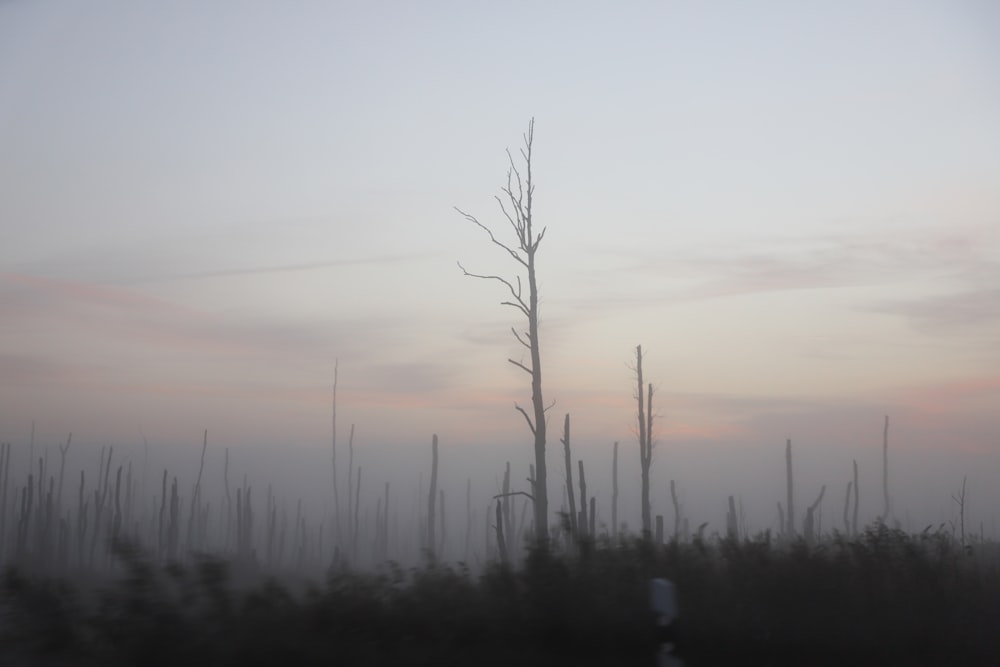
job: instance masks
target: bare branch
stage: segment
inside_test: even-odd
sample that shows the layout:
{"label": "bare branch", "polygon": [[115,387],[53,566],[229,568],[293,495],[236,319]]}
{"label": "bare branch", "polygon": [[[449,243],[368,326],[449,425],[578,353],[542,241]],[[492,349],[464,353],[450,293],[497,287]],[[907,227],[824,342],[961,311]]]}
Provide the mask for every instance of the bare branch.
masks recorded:
{"label": "bare branch", "polygon": [[548,405],[550,406],[545,407],[543,411],[544,412],[546,413],[556,405],[556,402],[554,398],[553,401]]}
{"label": "bare branch", "polygon": [[505,285],[517,303],[507,301],[501,302],[501,305],[509,305],[518,308],[527,317],[529,313],[528,306],[524,302],[520,295],[520,282],[519,278],[517,290],[507,279],[494,275],[477,274],[470,272],[458,261],[457,264],[465,276],[487,280],[495,280]]}
{"label": "bare branch", "polygon": [[543,230],[539,233],[532,246],[532,251],[536,250],[544,236],[547,229],[547,227],[543,227]]}
{"label": "bare branch", "polygon": [[491,229],[482,223],[474,216],[463,211],[457,207],[454,207],[456,211],[468,220],[484,230],[488,235],[493,243],[507,252],[514,259],[522,265],[527,266],[526,260],[522,259],[518,252],[497,239]]}
{"label": "bare branch", "polygon": [[[524,340],[520,334],[518,333],[514,327],[511,327],[511,331],[518,342],[523,346],[529,350],[531,349],[530,344]],[[529,334],[525,333],[525,337],[530,338]]]}
{"label": "bare branch", "polygon": [[534,375],[533,374],[532,370],[523,364],[514,360],[509,358],[508,362],[520,368],[530,375]]}
{"label": "bare branch", "polygon": [[534,502],[534,497],[526,492],[520,491],[516,491],[512,492],[504,493],[494,495],[492,499],[497,499],[510,496],[523,495],[530,499]]}
{"label": "bare branch", "polygon": [[525,419],[533,435],[535,434],[536,430],[534,424],[524,409],[515,402],[514,408],[519,412],[520,412]]}
{"label": "bare branch", "polygon": [[529,312],[527,306],[521,302],[519,298],[517,303],[508,301],[504,301],[499,305],[506,305],[514,307],[521,311],[526,317],[529,316]]}
{"label": "bare branch", "polygon": [[[514,213],[513,217],[499,196],[495,196],[502,212],[510,224],[518,240],[520,249],[526,252],[530,246],[530,241],[527,237],[520,208],[518,203],[513,197],[509,195],[509,190],[503,188],[502,191],[510,196]],[[517,258],[522,264],[526,266],[526,262],[518,256]]]}
{"label": "bare branch", "polygon": [[[521,174],[517,168],[509,150],[507,152],[510,164],[510,171],[512,171],[516,177],[516,181],[518,188],[518,193],[516,199],[511,191],[509,193],[513,202],[515,201],[519,210],[523,211],[523,199],[524,195],[523,184],[523,180]],[[508,177],[508,190],[510,190],[510,180]],[[524,157],[524,152],[522,149],[521,153]]]}

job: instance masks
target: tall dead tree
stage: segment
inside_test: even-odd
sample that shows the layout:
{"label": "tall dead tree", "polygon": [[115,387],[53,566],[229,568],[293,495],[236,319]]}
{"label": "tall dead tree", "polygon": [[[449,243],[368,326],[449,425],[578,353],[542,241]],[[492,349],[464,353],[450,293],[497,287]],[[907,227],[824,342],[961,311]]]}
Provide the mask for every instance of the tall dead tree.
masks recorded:
{"label": "tall dead tree", "polygon": [[961,490],[959,494],[952,494],[952,498],[958,507],[959,511],[960,540],[960,544],[964,547],[966,543],[965,518],[966,500],[966,487],[967,477],[963,475],[963,482]]}
{"label": "tall dead tree", "polygon": [[618,533],[618,441],[615,441],[613,447],[612,484],[612,539],[617,543]]}
{"label": "tall dead tree", "polygon": [[564,423],[564,436],[561,441],[564,447],[564,454],[566,474],[566,480],[569,510],[569,520],[571,537],[576,537],[577,533],[577,517],[573,483],[571,457],[570,434],[570,415],[566,413]]}
{"label": "tall dead tree", "polygon": [[733,495],[728,495],[728,508],[726,516],[726,521],[727,531],[726,535],[728,540],[735,541],[739,539],[739,525],[735,502]]}
{"label": "tall dead tree", "polygon": [[889,517],[891,509],[889,492],[888,487],[888,442],[889,418],[887,414],[884,419],[883,442],[883,483],[884,507],[881,519],[883,523],[887,521]]}
{"label": "tall dead tree", "polygon": [[437,434],[433,434],[432,439],[432,466],[430,486],[428,501],[428,511],[427,552],[432,561],[435,555],[436,536],[435,529],[435,522],[436,518],[435,505],[437,494],[438,460],[438,438]]}
{"label": "tall dead tree", "polygon": [[786,527],[785,531],[788,538],[794,538],[796,533],[794,513],[793,478],[791,438],[786,440],[786,466],[787,488],[787,500]]}
{"label": "tall dead tree", "polygon": [[826,486],[823,485],[817,499],[812,504],[807,507],[806,515],[804,520],[803,531],[806,542],[812,544],[816,538],[815,522],[815,513],[821,502],[825,493]]}
{"label": "tall dead tree", "polygon": [[337,398],[337,389],[339,365],[339,357],[335,362],[333,385],[332,408],[332,447],[331,451],[332,473],[334,508],[334,541],[335,547],[340,546],[341,536],[341,530],[339,496],[337,480],[336,448],[337,430],[336,418]]}
{"label": "tall dead tree", "polygon": [[197,518],[197,514],[200,509],[201,481],[204,465],[205,455],[207,448],[207,429],[205,429],[203,439],[203,449],[201,454],[200,465],[197,480],[194,489],[191,504],[188,525],[187,544],[190,551],[195,548],[195,539],[196,535],[195,524]]}
{"label": "tall dead tree", "polygon": [[853,486],[853,481],[849,481],[846,488],[843,513],[844,533],[845,535],[850,536],[849,508],[850,508],[851,493]]}
{"label": "tall dead tree", "polygon": [[678,541],[680,537],[681,519],[681,507],[676,490],[675,480],[671,479],[670,482],[670,491],[674,512],[674,542]]}
{"label": "tall dead tree", "polygon": [[346,530],[348,538],[350,553],[353,553],[353,537],[352,518],[354,514],[354,506],[353,499],[354,495],[353,478],[354,474],[353,461],[354,456],[353,443],[355,429],[355,425],[352,424],[349,432],[348,451],[348,472],[347,479],[348,483],[347,500]]}
{"label": "tall dead tree", "polygon": [[[530,375],[531,381],[532,414],[516,403],[514,407],[525,419],[534,438],[535,473],[532,491],[534,514],[535,536],[539,546],[546,546],[548,539],[548,519],[546,450],[546,407],[543,400],[539,337],[539,304],[536,274],[536,254],[547,228],[536,233],[533,226],[532,209],[534,186],[532,178],[532,154],[534,118],[523,138],[525,144],[520,153],[524,163],[524,174],[519,170],[509,150],[507,152],[509,163],[506,186],[501,188],[502,196],[495,197],[503,214],[514,233],[515,242],[511,244],[498,239],[491,228],[481,222],[474,216],[456,207],[456,211],[487,234],[491,242],[506,252],[520,266],[513,281],[498,275],[471,273],[459,262],[459,267],[466,276],[499,282],[505,287],[510,296],[500,303],[512,307],[522,314],[527,321],[527,331],[510,328],[517,342],[527,350],[531,361],[527,363],[509,357],[508,362]],[[527,296],[522,281],[522,270],[527,277]]]}
{"label": "tall dead tree", "polygon": [[850,532],[852,536],[857,536],[857,529],[859,506],[859,494],[858,471],[857,461],[853,459],[853,487],[854,499],[852,519]]}
{"label": "tall dead tree", "polygon": [[56,502],[56,511],[58,516],[61,516],[61,501],[64,478],[66,457],[71,443],[72,433],[70,433],[67,439],[66,445],[59,447],[61,457],[59,479],[59,483]]}
{"label": "tall dead tree", "polygon": [[642,533],[645,538],[649,538],[651,534],[651,513],[649,476],[652,458],[652,426],[653,418],[652,407],[653,385],[649,384],[644,393],[641,344],[636,349],[636,362],[638,417],[641,472],[641,511]]}

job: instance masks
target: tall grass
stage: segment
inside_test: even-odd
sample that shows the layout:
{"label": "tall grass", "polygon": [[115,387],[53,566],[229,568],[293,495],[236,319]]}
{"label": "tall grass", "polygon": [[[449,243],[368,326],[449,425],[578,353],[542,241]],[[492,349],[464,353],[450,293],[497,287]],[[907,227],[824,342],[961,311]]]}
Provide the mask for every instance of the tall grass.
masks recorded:
{"label": "tall grass", "polygon": [[581,540],[572,555],[533,550],[517,569],[494,563],[476,575],[464,566],[434,562],[408,569],[389,563],[370,573],[332,566],[320,582],[277,580],[240,571],[235,565],[214,557],[200,557],[185,565],[158,565],[137,549],[120,543],[114,550],[125,575],[95,584],[76,584],[8,569],[3,580],[2,654],[54,664],[396,664],[649,664],[653,653],[652,619],[647,606],[648,579],[661,576],[675,581],[681,599],[680,650],[690,666],[745,663],[783,665],[994,664],[1000,652],[1000,554],[995,543],[965,548],[941,530],[912,535],[875,523],[853,540],[838,535],[811,545],[804,540],[780,544],[765,533],[750,539],[703,539],[659,545],[645,539]]}

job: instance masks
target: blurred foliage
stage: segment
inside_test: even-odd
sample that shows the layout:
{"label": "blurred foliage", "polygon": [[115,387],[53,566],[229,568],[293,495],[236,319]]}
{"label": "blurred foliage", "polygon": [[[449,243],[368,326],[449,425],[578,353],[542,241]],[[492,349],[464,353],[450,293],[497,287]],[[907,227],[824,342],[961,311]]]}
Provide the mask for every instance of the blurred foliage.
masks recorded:
{"label": "blurred foliage", "polygon": [[533,550],[517,570],[495,564],[475,575],[462,565],[431,564],[407,570],[388,562],[371,573],[331,568],[323,582],[293,584],[258,575],[247,576],[220,559],[201,556],[188,565],[156,564],[132,546],[116,545],[120,577],[101,583],[72,583],[7,569],[0,601],[0,660],[1,664],[90,665],[252,665],[256,664],[417,665],[653,664],[653,619],[648,609],[648,580],[656,576],[674,580],[680,597],[679,644],[688,666],[744,663],[781,665],[996,664],[1000,643],[1000,547],[989,542],[963,547],[941,530],[912,535],[877,524],[854,539],[836,535],[815,545],[780,542],[767,533],[743,540],[702,538],[659,545],[641,539],[581,541],[570,555]]}

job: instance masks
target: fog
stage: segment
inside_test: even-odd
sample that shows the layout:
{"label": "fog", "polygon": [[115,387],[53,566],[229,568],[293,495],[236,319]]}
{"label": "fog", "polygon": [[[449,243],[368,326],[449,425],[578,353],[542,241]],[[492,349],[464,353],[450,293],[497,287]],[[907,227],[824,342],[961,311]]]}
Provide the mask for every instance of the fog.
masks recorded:
{"label": "fog", "polygon": [[[366,424],[354,424],[353,448],[349,443],[351,427],[341,416],[336,447],[341,530],[338,541],[333,490],[332,445],[237,443],[223,433],[208,432],[199,504],[204,514],[204,537],[189,545],[187,529],[205,434],[193,432],[190,442],[95,442],[75,435],[67,451],[61,516],[72,526],[79,515],[80,470],[84,472],[87,498],[93,493],[103,449],[113,447],[110,485],[113,494],[118,467],[122,468],[122,503],[132,484],[132,528],[126,531],[153,555],[157,553],[156,537],[164,470],[168,487],[177,479],[181,522],[177,558],[203,551],[226,557],[237,557],[234,533],[236,489],[252,489],[254,563],[264,569],[318,575],[335,562],[368,569],[390,560],[408,566],[426,562],[428,495],[432,470],[431,433],[404,443],[378,442],[366,434]],[[785,438],[720,441],[658,437],[654,428],[654,460],[651,472],[651,513],[663,516],[664,539],[672,538],[675,528],[670,483],[675,481],[683,523],[676,527],[682,539],[689,539],[704,524],[704,537],[725,536],[729,495],[735,497],[741,536],[781,535],[777,503],[786,504]],[[912,444],[928,441],[920,425],[890,418],[888,445],[890,512],[888,523],[911,532],[940,528],[957,535],[961,529],[959,495],[966,480],[964,528],[969,536],[997,539],[996,463],[989,455]],[[806,423],[790,422],[797,531],[801,531],[806,509],[827,486],[815,518],[820,537],[846,531],[843,519],[846,487],[852,479],[852,460],[859,465],[859,528],[876,521],[883,511],[882,464],[882,415],[858,414],[836,425],[816,421],[812,437]],[[444,430],[439,436],[438,490],[443,493],[445,525],[442,534],[440,496],[436,498],[439,546],[433,550],[439,560],[466,563],[475,570],[496,558],[495,507],[508,461],[511,469],[510,492],[530,492],[531,444],[469,444],[450,440]],[[595,498],[597,538],[611,535],[613,442],[599,442],[574,429],[571,438],[575,492],[579,494],[578,460],[584,461],[588,498]],[[34,459],[30,474],[37,480],[40,458],[49,484],[58,484],[61,448],[67,444],[42,424],[35,427],[34,444],[19,438],[10,446],[6,508],[11,517],[24,506],[17,501],[27,483],[29,451]],[[619,535],[640,534],[639,460],[637,438],[619,440]],[[558,537],[559,513],[567,509],[561,420],[548,428],[550,527]],[[514,557],[522,557],[530,535],[531,509],[524,495],[510,496],[518,537]],[[358,494],[356,553],[349,550],[348,488]],[[377,547],[377,519],[389,484],[387,546]],[[268,552],[267,498],[274,499],[273,551]],[[8,532],[4,556],[13,558],[13,533]],[[224,475],[228,475],[230,499],[227,505]],[[353,487],[361,468],[360,492]],[[296,556],[304,534],[303,556]]]}
{"label": "fog", "polygon": [[[672,480],[690,532],[725,535],[731,496],[745,536],[780,530],[778,503],[786,504],[785,444],[792,441],[797,531],[808,506],[826,489],[814,520],[823,536],[843,528],[844,495],[857,461],[860,525],[883,515],[882,430],[888,415],[888,522],[908,530],[962,530],[996,539],[1000,470],[1000,124],[998,12],[988,3],[879,3],[715,8],[699,3],[661,3],[627,9],[496,4],[329,3],[283,11],[262,6],[140,5],[109,0],[93,6],[0,2],[0,443],[4,443],[2,557],[7,561],[28,539],[17,523],[31,510],[45,530],[75,529],[102,504],[101,535],[131,533],[160,559],[202,549],[274,566],[272,530],[285,526],[285,568],[294,537],[311,572],[339,558],[365,568],[383,559],[421,563],[435,433],[440,440],[437,489],[444,492],[444,560],[480,565],[492,558],[494,506],[509,461],[512,493],[531,493],[532,436],[513,404],[530,407],[519,309],[501,305],[519,278],[517,224],[495,206],[509,168],[521,169],[526,133],[537,130],[532,177],[538,274],[550,526],[558,531],[566,481],[560,427],[571,414],[573,477],[583,460],[599,536],[612,533],[612,444],[618,441],[619,524],[640,530],[640,464],[631,352],[641,343],[647,351],[646,377],[656,388],[650,499],[668,537],[673,534]],[[234,495],[252,487],[252,538],[236,555]],[[179,491],[174,552],[164,551],[164,472]],[[108,475],[130,504],[118,529],[95,489]],[[357,553],[347,554],[348,492],[360,467]],[[334,512],[332,383],[340,360],[336,451],[339,512]],[[525,495],[512,495],[519,549],[532,518]],[[48,486],[60,483],[61,454],[70,433],[60,505],[46,516]],[[188,529],[207,429],[196,530]],[[388,483],[387,544],[374,545]]]}

